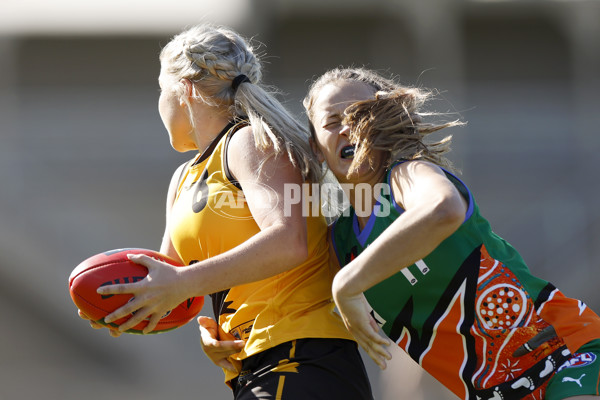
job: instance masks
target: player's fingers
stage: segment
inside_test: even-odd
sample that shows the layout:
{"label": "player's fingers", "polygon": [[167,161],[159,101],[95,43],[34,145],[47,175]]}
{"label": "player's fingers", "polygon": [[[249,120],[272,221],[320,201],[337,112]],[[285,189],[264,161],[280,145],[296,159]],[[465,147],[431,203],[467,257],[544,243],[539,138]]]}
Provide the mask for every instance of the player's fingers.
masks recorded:
{"label": "player's fingers", "polygon": [[363,333],[367,336],[369,340],[379,345],[383,346],[387,346],[391,345],[391,342],[387,339],[383,337],[377,332],[371,331],[373,330],[369,330]]}
{"label": "player's fingers", "polygon": [[89,322],[90,326],[94,329],[100,329],[105,328],[105,326],[101,324],[91,320]]}
{"label": "player's fingers", "polygon": [[205,329],[209,331],[210,332],[214,332],[214,337],[217,337],[218,327],[218,325],[215,320],[209,317],[204,316],[200,316],[196,319],[200,327]]}
{"label": "player's fingers", "polygon": [[388,346],[390,346],[392,343],[390,339],[386,337],[381,336],[379,333],[379,329],[380,329],[376,322],[372,317],[370,320],[370,325],[372,329],[372,331],[376,336],[374,339],[375,342],[381,345]]}
{"label": "player's fingers", "polygon": [[218,342],[213,345],[203,346],[203,349],[207,355],[210,355],[211,357],[216,359],[225,358],[238,353],[243,349],[245,343],[223,342]]}
{"label": "player's fingers", "polygon": [[143,266],[149,269],[153,268],[155,266],[156,260],[153,258],[149,256],[142,254],[128,254],[127,257],[129,260],[135,263]]}
{"label": "player's fingers", "polygon": [[378,332],[374,332],[371,326],[369,326],[359,330],[355,336],[360,344],[375,361],[376,359],[379,366],[385,368],[385,360],[391,360],[391,353],[386,349],[390,344],[389,340],[380,336]]}
{"label": "player's fingers", "polygon": [[213,335],[206,329],[200,326],[201,338],[201,344],[205,350],[213,351],[217,351],[221,354],[227,356],[238,353],[243,349],[245,345],[245,341],[241,340],[226,341],[222,341],[215,339]]}
{"label": "player's fingers", "polygon": [[203,326],[216,325],[216,321],[213,318],[201,315],[197,317],[197,323]]}
{"label": "player's fingers", "polygon": [[119,326],[118,329],[120,332],[124,332],[134,327],[145,320],[149,315],[150,317],[150,312],[144,309],[140,309],[140,310],[136,312],[133,316]]}
{"label": "player's fingers", "polygon": [[218,347],[218,341],[217,341],[209,336],[204,335],[201,333],[200,343],[202,347],[205,352],[208,352]]}
{"label": "player's fingers", "polygon": [[[203,347],[214,346],[218,343],[217,336],[217,328],[213,327],[211,323],[206,320],[210,319],[206,317],[198,317],[200,336],[200,341]],[[200,318],[206,319],[201,321]]]}
{"label": "player's fingers", "polygon": [[110,336],[114,337],[118,337],[121,336],[122,333],[119,331],[115,329],[110,328],[109,331]]}
{"label": "player's fingers", "polygon": [[368,348],[370,352],[378,357],[382,358],[384,360],[391,360],[392,357],[390,352],[389,352],[384,344],[380,343],[374,341],[371,336],[363,336],[361,341],[365,345],[362,347]]}
{"label": "player's fingers", "polygon": [[386,360],[382,357],[380,356],[370,348],[369,349],[365,349],[370,358],[376,363],[381,370],[385,370],[387,366]]}
{"label": "player's fingers", "polygon": [[379,334],[379,328],[374,319],[371,317],[368,324],[360,326],[360,330],[363,335],[369,340],[378,345],[383,346],[391,346],[391,341],[387,338]]}
{"label": "player's fingers", "polygon": [[104,318],[104,323],[110,323],[115,321],[121,318],[126,317],[133,314],[133,317],[126,322],[129,322],[133,320],[140,322],[150,314],[149,311],[147,314],[141,315],[143,314],[142,310],[143,304],[135,299],[135,297],[132,297],[129,302],[124,305],[111,313]]}
{"label": "player's fingers", "polygon": [[[78,308],[78,313],[79,317],[88,321],[91,328],[96,329],[102,329],[106,328],[106,326],[99,323],[93,320],[92,320],[85,314],[80,310]],[[110,329],[109,327],[111,336],[118,337],[121,333],[115,330],[116,329]],[[114,333],[117,332],[119,333]]]}
{"label": "player's fingers", "polygon": [[200,341],[202,346],[206,349],[216,349],[220,347],[221,345],[218,339],[217,339],[207,330],[203,328],[199,328],[201,329],[200,334],[201,336]]}
{"label": "player's fingers", "polygon": [[146,334],[152,332],[160,321],[163,314],[155,313],[151,315],[151,316],[146,327],[143,329],[143,333]]}
{"label": "player's fingers", "polygon": [[369,340],[376,345],[382,348],[390,346],[392,344],[390,340],[384,337],[377,332],[372,331],[368,331],[367,334]]}
{"label": "player's fingers", "polygon": [[101,295],[106,295],[129,294],[134,294],[138,284],[136,281],[136,283],[118,284],[102,286],[98,288],[96,292]]}
{"label": "player's fingers", "polygon": [[390,353],[387,349],[387,348],[381,345],[371,343],[370,346],[372,353],[375,354],[383,360],[391,360],[392,357]]}
{"label": "player's fingers", "polygon": [[105,327],[105,326],[93,320],[85,314],[80,310],[78,308],[78,316],[83,319],[89,321],[89,325],[94,329],[101,329]]}
{"label": "player's fingers", "polygon": [[386,361],[388,358],[381,354],[381,349],[377,349],[377,345],[374,345],[373,342],[364,336],[355,336],[355,338],[358,343],[372,360],[377,364],[380,369],[384,370],[386,367]]}
{"label": "player's fingers", "polygon": [[234,354],[238,353],[240,351],[244,348],[245,342],[242,340],[236,340],[234,341],[221,341],[220,340],[219,345],[225,354],[226,352],[228,356]]}

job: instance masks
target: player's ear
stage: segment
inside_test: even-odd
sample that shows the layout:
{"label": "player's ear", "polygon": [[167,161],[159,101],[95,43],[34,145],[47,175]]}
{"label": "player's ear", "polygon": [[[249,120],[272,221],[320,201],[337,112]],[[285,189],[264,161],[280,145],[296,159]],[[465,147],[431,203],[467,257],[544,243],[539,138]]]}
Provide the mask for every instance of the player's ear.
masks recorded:
{"label": "player's ear", "polygon": [[194,93],[194,87],[192,83],[189,79],[184,78],[179,81],[179,83],[182,87],[182,92],[180,98],[180,105],[188,104],[186,100],[192,97]]}

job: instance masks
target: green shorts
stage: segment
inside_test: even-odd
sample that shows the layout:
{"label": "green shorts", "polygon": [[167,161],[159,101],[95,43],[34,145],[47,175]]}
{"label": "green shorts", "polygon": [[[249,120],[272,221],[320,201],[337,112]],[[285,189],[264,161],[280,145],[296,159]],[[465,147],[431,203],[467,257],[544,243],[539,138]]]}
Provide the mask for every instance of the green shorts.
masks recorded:
{"label": "green shorts", "polygon": [[545,400],[558,400],[574,396],[589,395],[600,395],[599,389],[600,373],[600,339],[596,339],[586,344],[576,351],[570,359],[557,369],[557,371],[550,380],[546,389]]}

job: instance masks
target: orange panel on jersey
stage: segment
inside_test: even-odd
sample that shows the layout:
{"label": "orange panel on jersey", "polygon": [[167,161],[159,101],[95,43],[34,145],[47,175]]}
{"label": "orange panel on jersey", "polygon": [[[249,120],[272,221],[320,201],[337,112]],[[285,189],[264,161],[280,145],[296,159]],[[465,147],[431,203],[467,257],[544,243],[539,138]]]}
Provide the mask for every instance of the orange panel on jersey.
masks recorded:
{"label": "orange panel on jersey", "polygon": [[[455,300],[451,305],[448,313],[440,323],[437,328],[437,333],[429,350],[422,359],[421,365],[425,369],[454,393],[461,398],[465,398],[466,395],[464,382],[460,379],[460,371],[450,370],[451,366],[462,366],[465,360],[466,352],[462,335],[457,335],[458,328],[463,319],[462,292],[460,298]],[[441,364],[440,360],[449,360]]]}
{"label": "orange panel on jersey", "polygon": [[[564,339],[566,345],[572,353],[588,342],[598,338],[598,332],[600,332],[600,318],[592,310],[579,300],[565,297],[559,290],[556,290],[552,298],[545,303],[540,312],[540,316],[554,327],[558,335]],[[595,329],[590,329],[590,326],[595,326]]]}

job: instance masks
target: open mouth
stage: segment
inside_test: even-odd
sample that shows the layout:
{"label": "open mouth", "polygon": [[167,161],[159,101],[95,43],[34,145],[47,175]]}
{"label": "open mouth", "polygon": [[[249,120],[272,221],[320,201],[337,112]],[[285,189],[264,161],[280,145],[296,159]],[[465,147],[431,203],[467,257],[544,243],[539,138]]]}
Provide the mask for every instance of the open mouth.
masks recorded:
{"label": "open mouth", "polygon": [[349,159],[353,158],[355,151],[355,150],[354,146],[350,145],[342,148],[340,155],[342,159]]}

